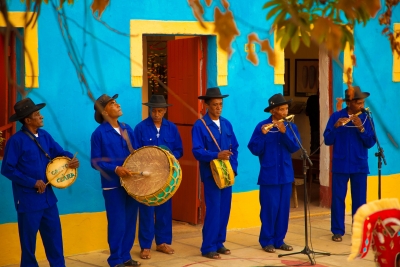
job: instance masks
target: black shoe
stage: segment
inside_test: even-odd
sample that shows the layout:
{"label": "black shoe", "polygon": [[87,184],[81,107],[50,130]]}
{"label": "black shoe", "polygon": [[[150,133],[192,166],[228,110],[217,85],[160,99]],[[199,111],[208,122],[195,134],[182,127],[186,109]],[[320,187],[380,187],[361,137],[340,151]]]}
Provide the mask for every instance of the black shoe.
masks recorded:
{"label": "black shoe", "polygon": [[129,260],[123,264],[124,267],[127,266],[129,267],[134,266],[139,266],[142,264],[139,262],[135,261],[131,259]]}

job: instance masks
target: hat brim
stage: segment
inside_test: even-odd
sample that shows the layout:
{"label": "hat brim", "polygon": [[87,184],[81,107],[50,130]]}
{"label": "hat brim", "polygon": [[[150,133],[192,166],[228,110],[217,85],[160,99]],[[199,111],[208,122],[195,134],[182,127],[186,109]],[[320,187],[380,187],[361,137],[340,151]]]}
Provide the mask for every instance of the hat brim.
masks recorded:
{"label": "hat brim", "polygon": [[161,108],[165,108],[171,106],[172,106],[172,104],[160,103],[142,103],[142,104],[147,106],[150,107]]}
{"label": "hat brim", "polygon": [[198,99],[206,100],[206,99],[221,98],[225,98],[229,96],[230,95],[225,95],[213,96],[209,96],[203,95],[205,96],[199,96]]}
{"label": "hat brim", "polygon": [[360,99],[364,99],[370,96],[370,93],[368,92],[361,92],[361,95],[363,96],[359,96],[359,95],[354,97],[353,99],[350,99],[346,97],[345,100],[346,101],[348,101]]}
{"label": "hat brim", "polygon": [[290,106],[290,105],[292,101],[293,100],[289,100],[284,102],[283,102],[272,105],[264,109],[264,112],[268,112],[274,108],[280,106],[287,104]]}
{"label": "hat brim", "polygon": [[[96,107],[96,103],[95,105],[95,113],[94,115],[95,121],[99,123],[100,125],[104,120],[104,119],[101,113],[101,111],[100,113]],[[118,94],[116,94],[108,100],[105,104],[105,106],[112,100],[114,100],[118,98]]]}
{"label": "hat brim", "polygon": [[45,103],[41,103],[36,105],[35,106],[33,109],[29,110],[23,114],[18,115],[17,113],[13,114],[9,119],[9,122],[12,122],[20,120],[25,118],[31,114],[32,113],[41,109],[47,105]]}

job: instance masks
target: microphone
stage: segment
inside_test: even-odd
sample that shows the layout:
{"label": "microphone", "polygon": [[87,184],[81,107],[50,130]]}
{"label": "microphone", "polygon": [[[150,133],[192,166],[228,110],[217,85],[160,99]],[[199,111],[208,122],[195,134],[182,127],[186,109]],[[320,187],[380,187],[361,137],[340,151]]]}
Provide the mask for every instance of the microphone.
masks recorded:
{"label": "microphone", "polygon": [[366,108],[361,108],[361,112],[368,114],[370,114],[371,113],[368,107]]}

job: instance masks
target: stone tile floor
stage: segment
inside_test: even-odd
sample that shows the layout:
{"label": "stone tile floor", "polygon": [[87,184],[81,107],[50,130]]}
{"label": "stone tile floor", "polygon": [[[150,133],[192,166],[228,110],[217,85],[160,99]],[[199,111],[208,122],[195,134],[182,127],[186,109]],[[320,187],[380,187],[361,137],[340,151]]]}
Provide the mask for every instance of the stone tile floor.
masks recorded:
{"label": "stone tile floor", "polygon": [[[222,267],[248,267],[289,266],[311,266],[308,255],[301,253],[296,255],[286,256],[279,258],[277,254],[286,252],[278,250],[274,253],[265,253],[258,244],[259,227],[233,230],[228,231],[226,245],[233,253],[228,256],[222,255],[222,260],[213,260],[201,257],[199,249],[201,242],[201,226],[194,226],[184,223],[174,222],[173,229],[174,233],[173,246],[175,250],[175,255],[168,255],[155,251],[155,244],[153,246],[150,260],[140,260],[143,267],[159,267],[163,266],[172,267],[205,267],[209,266]],[[309,248],[317,252],[329,252],[332,256],[316,255],[310,255],[316,262],[316,267],[330,266],[335,267],[371,267],[375,266],[372,253],[365,259],[348,262],[347,258],[350,251],[351,241],[350,233],[343,236],[343,242],[339,243],[331,241],[330,222],[329,210],[323,208],[320,214],[317,208],[313,208],[313,213],[308,224],[308,231],[311,236],[308,240]],[[294,252],[301,252],[305,247],[305,219],[295,215],[295,211],[292,211],[287,235],[285,241],[294,247]],[[107,258],[110,253],[106,250],[66,257],[66,266],[71,267],[108,266]],[[133,259],[139,260],[139,246],[135,245],[131,252]],[[346,232],[350,232],[351,216],[346,216]],[[50,266],[47,261],[39,262],[40,267]],[[10,265],[7,267],[16,267],[19,265]],[[325,215],[317,215],[325,213]]]}

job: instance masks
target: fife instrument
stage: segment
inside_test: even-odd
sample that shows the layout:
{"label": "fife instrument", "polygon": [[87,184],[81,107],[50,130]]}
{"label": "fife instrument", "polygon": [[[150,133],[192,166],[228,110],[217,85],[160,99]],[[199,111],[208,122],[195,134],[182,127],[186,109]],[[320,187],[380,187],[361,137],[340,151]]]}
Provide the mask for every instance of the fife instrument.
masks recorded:
{"label": "fife instrument", "polygon": [[[282,119],[278,120],[278,122],[288,121],[292,121],[295,115],[288,115],[288,116]],[[276,126],[276,123],[272,123],[268,124],[268,125],[264,127],[264,130],[269,130],[273,127]]]}
{"label": "fife instrument", "polygon": [[[355,114],[349,115],[349,118],[345,121],[342,123],[342,127],[343,126],[350,122],[351,121],[353,116],[358,116],[363,113],[363,111],[359,111],[359,112]],[[367,113],[369,110],[368,106],[367,108],[364,109]]]}

